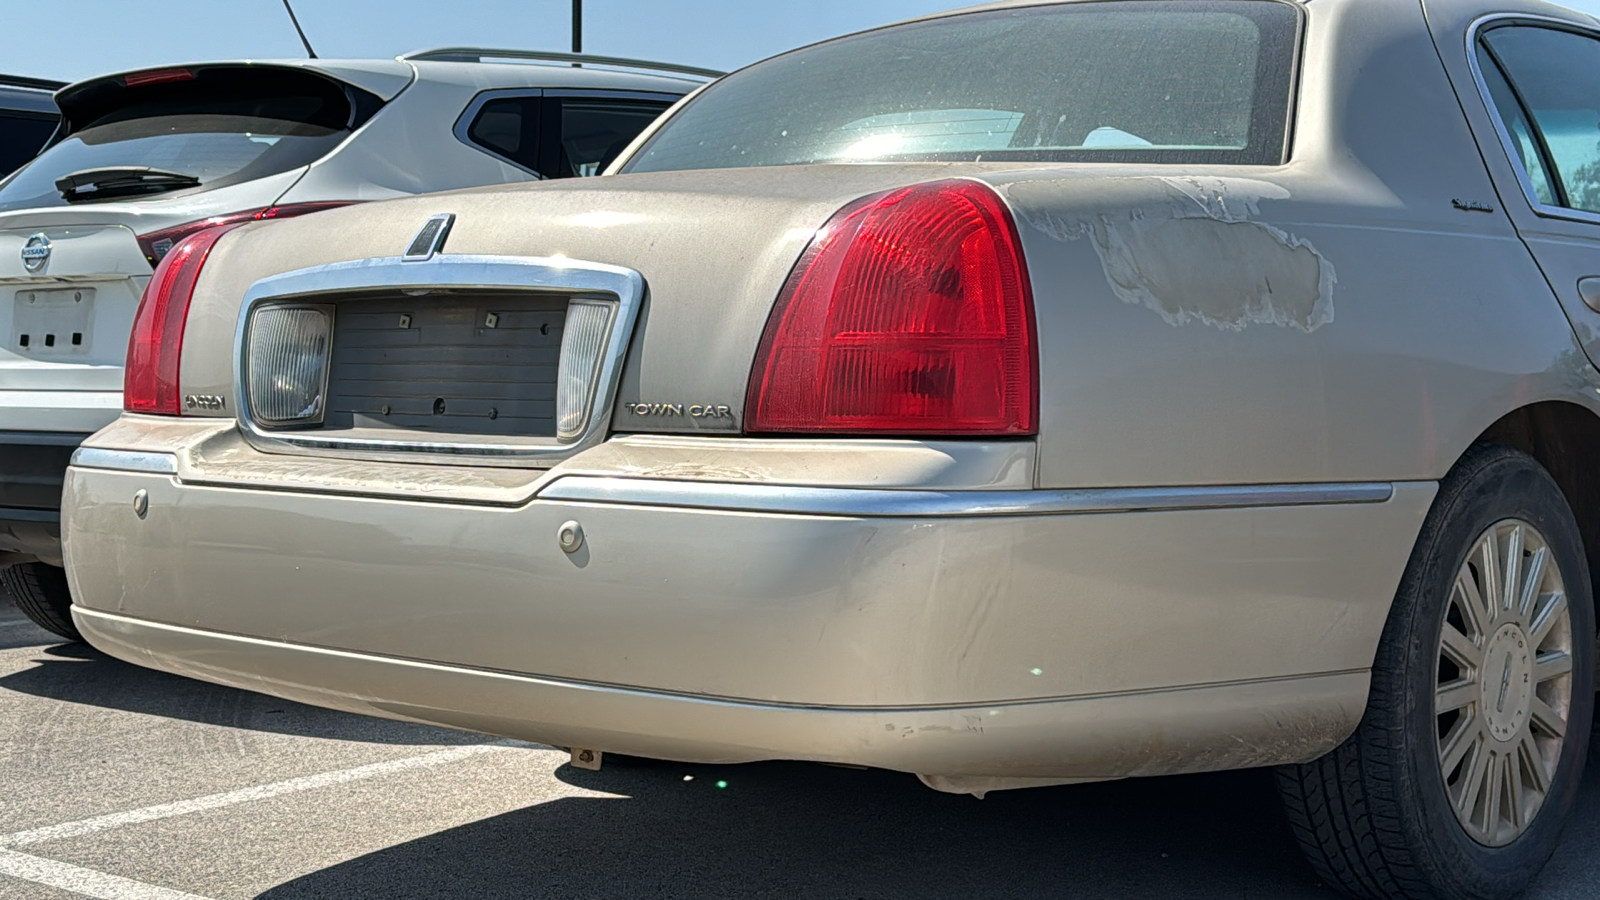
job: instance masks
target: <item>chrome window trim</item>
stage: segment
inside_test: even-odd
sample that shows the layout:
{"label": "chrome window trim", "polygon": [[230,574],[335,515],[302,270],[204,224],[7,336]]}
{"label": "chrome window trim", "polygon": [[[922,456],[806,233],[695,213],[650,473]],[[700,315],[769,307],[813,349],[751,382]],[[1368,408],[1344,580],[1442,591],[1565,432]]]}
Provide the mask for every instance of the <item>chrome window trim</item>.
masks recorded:
{"label": "chrome window trim", "polygon": [[1540,217],[1600,225],[1600,213],[1547,204],[1540,200],[1522,163],[1514,141],[1490,93],[1478,60],[1478,42],[1485,28],[1492,26],[1522,24],[1568,31],[1600,41],[1600,32],[1590,25],[1561,18],[1523,13],[1495,13],[1477,18],[1468,28],[1465,47],[1467,60],[1474,82],[1512,170],[1532,211]]}
{"label": "chrome window trim", "polygon": [[1394,484],[1386,482],[1103,489],[938,491],[906,489],[871,489],[663,480],[621,477],[568,475],[554,480],[539,491],[536,500],[862,518],[903,517],[990,517],[1381,503],[1393,498]]}
{"label": "chrome window trim", "polygon": [[[622,89],[582,88],[502,88],[482,91],[473,97],[456,121],[452,131],[457,140],[474,150],[520,170],[539,180],[549,180],[547,176],[470,139],[469,129],[484,105],[493,100],[508,98],[553,98],[606,99],[660,101],[667,104],[661,112],[665,113],[685,95],[660,92]],[[545,140],[541,131],[540,140]]]}
{"label": "chrome window trim", "polygon": [[[235,407],[241,434],[255,449],[270,452],[408,463],[465,464],[511,467],[548,467],[603,440],[610,422],[624,357],[644,295],[645,284],[638,271],[618,266],[561,258],[443,254],[424,262],[409,262],[400,257],[374,258],[307,268],[261,279],[247,291],[236,325],[233,351]],[[554,436],[534,442],[452,442],[330,437],[311,430],[270,430],[254,420],[248,398],[246,351],[250,318],[254,308],[269,302],[331,302],[336,294],[375,290],[425,292],[442,288],[540,292],[600,297],[617,303],[586,423],[575,441],[558,442]]]}
{"label": "chrome window trim", "polygon": [[156,474],[176,475],[178,470],[176,455],[168,453],[81,447],[71,455],[70,463],[71,467]]}
{"label": "chrome window trim", "polygon": [[666,92],[620,89],[562,87],[564,88],[545,88],[542,92],[544,97],[559,99],[601,99],[638,100],[658,102],[674,103],[684,95]]}

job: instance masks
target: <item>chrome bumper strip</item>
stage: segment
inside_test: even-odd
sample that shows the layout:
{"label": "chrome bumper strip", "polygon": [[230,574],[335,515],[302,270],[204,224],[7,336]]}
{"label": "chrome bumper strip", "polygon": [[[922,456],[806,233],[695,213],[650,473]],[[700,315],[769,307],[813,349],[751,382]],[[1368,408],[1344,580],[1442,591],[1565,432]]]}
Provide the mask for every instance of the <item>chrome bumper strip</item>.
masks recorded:
{"label": "chrome bumper strip", "polygon": [[543,500],[853,517],[979,517],[1373,503],[1389,501],[1395,489],[1392,483],[1350,483],[1058,490],[946,491],[833,488],[566,475],[548,484],[536,497]]}
{"label": "chrome bumper strip", "polygon": [[[981,517],[1381,503],[1393,497],[1394,485],[1386,482],[1102,489],[937,491],[905,489],[871,489],[663,480],[640,478],[572,475],[555,479],[536,494],[538,500],[866,518],[897,517]],[[80,447],[72,456],[72,467],[169,475],[178,473],[175,454]]]}
{"label": "chrome bumper strip", "polygon": [[158,474],[176,475],[177,471],[177,459],[175,455],[167,453],[131,451],[81,447],[73,453],[70,463],[73,467]]}

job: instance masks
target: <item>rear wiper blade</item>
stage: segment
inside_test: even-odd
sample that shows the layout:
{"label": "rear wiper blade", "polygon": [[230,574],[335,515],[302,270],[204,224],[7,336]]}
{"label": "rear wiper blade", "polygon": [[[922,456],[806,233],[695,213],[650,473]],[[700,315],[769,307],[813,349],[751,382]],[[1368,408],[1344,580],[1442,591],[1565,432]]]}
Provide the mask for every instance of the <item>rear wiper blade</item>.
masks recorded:
{"label": "rear wiper blade", "polygon": [[55,185],[63,198],[69,201],[164,192],[200,186],[200,178],[188,174],[142,166],[113,166],[76,171],[56,180]]}

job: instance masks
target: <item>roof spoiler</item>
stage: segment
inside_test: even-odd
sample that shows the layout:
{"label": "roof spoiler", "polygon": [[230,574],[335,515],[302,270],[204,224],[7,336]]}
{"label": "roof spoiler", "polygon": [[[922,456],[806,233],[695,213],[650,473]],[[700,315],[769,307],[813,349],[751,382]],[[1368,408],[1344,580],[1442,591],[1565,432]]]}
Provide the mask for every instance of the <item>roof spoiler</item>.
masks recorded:
{"label": "roof spoiler", "polygon": [[67,83],[58,81],[21,76],[13,76],[0,74],[0,86],[35,89],[53,92],[65,87]]}
{"label": "roof spoiler", "polygon": [[637,59],[578,53],[466,47],[445,47],[406,54],[398,58],[407,61],[480,62],[487,60],[509,60],[584,64],[636,70],[674,73],[712,79],[718,78],[727,73],[718,70]]}

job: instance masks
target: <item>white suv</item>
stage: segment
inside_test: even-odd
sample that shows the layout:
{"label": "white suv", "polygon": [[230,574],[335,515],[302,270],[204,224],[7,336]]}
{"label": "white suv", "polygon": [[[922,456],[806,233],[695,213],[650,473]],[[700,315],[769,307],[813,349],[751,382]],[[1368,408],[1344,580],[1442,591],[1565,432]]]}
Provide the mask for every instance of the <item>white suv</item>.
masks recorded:
{"label": "white suv", "polygon": [[75,639],[61,557],[59,515],[63,475],[80,440],[116,419],[122,408],[123,364],[135,310],[156,263],[179,239],[213,224],[294,216],[348,203],[488,184],[597,174],[666,107],[719,72],[591,55],[451,48],[386,60],[222,62],[119,73],[70,85],[54,95],[63,117],[54,140],[38,157],[0,183],[0,567],[0,579],[25,614],[54,633]]}

